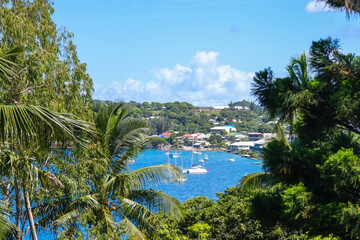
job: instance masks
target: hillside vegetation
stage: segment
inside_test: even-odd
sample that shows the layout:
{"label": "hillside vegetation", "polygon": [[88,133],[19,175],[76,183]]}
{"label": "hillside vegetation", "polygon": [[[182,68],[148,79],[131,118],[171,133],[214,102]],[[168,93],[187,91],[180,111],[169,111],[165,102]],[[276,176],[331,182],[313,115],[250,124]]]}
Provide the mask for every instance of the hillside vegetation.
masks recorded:
{"label": "hillside vegetation", "polygon": [[[132,101],[128,103],[134,108],[132,115],[132,117],[146,119],[150,128],[152,134],[158,135],[164,132],[179,132],[179,134],[201,132],[208,133],[212,127],[226,125],[235,125],[238,132],[273,132],[274,124],[267,124],[268,120],[259,106],[251,102],[243,100],[242,102],[229,103],[230,109],[216,110],[210,108],[200,108],[185,102],[171,102],[163,103],[155,102],[149,103],[147,102],[139,103]],[[239,110],[235,109],[235,106],[245,106],[249,108],[248,110]],[[95,111],[99,108],[101,101],[95,100]]]}

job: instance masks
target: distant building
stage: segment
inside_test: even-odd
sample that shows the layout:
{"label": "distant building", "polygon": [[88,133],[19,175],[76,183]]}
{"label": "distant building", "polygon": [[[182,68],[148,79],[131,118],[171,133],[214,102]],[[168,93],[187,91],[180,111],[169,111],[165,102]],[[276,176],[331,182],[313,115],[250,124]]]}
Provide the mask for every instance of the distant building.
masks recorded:
{"label": "distant building", "polygon": [[240,141],[240,139],[248,138],[247,137],[247,136],[239,132],[231,132],[225,136],[225,139],[229,140],[231,137],[232,136],[236,137],[235,138],[235,141]]}
{"label": "distant building", "polygon": [[192,139],[197,140],[202,140],[205,136],[205,134],[201,133],[195,133],[193,134],[187,134],[183,135],[183,138],[188,138],[190,140],[194,140]]}
{"label": "distant building", "polygon": [[233,125],[230,125],[226,126],[217,126],[210,129],[211,133],[216,134],[222,134],[223,131],[227,131],[225,132],[229,133],[233,131],[236,131],[236,127]]}
{"label": "distant building", "polygon": [[245,141],[239,141],[241,142],[236,142],[231,144],[230,147],[230,151],[241,150],[250,150],[250,147],[253,147],[255,144],[255,142]]}
{"label": "distant building", "polygon": [[263,138],[264,138],[264,134],[262,133],[248,133],[248,140],[251,141],[257,141]]}
{"label": "distant building", "polygon": [[194,108],[191,110],[196,111],[200,112],[212,110],[212,107],[198,107]]}
{"label": "distant building", "polygon": [[230,146],[230,151],[239,150],[251,150],[256,152],[261,153],[264,146],[265,146],[267,142],[265,139],[261,139],[257,141],[243,141],[232,143]]}
{"label": "distant building", "polygon": [[264,139],[269,140],[272,138],[276,138],[277,136],[277,134],[275,133],[264,133]]}
{"label": "distant building", "polygon": [[165,132],[161,134],[158,136],[161,137],[169,138],[172,134],[171,132]]}
{"label": "distant building", "polygon": [[159,118],[159,116],[149,116],[151,117],[146,117],[146,120],[150,120],[151,122],[151,120]]}
{"label": "distant building", "polygon": [[235,108],[234,106],[235,110],[250,110],[250,108],[245,106],[235,106]]}
{"label": "distant building", "polygon": [[227,106],[213,106],[212,109],[215,110],[219,110],[228,109],[231,107]]}
{"label": "distant building", "polygon": [[205,134],[203,138],[203,140],[207,140],[207,142],[210,138],[212,134],[210,133],[206,134]]}
{"label": "distant building", "polygon": [[265,139],[261,139],[257,141],[254,144],[254,146],[250,146],[250,150],[261,154],[267,142]]}

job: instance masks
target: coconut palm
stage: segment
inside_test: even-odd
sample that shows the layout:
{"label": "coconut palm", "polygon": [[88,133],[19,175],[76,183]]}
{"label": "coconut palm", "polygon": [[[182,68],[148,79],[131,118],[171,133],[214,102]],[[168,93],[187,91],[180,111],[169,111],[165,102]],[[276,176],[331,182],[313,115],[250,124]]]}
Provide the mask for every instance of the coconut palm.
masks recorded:
{"label": "coconut palm", "polygon": [[268,112],[271,118],[278,117],[280,122],[290,124],[290,136],[292,132],[292,126],[298,110],[301,106],[303,107],[310,103],[311,99],[311,94],[308,88],[311,79],[308,72],[308,62],[305,53],[298,58],[292,58],[289,65],[287,67],[289,77],[273,79],[273,72],[268,68],[255,74],[254,81],[252,85],[252,94],[256,96],[259,102]]}
{"label": "coconut palm", "polygon": [[277,116],[279,111],[278,112],[279,107],[278,96],[278,91],[276,88],[274,76],[272,71],[271,68],[267,68],[262,71],[257,72],[255,73],[255,77],[253,79],[254,83],[252,83],[251,93],[255,96],[256,96],[259,103],[259,104],[267,110],[270,116],[270,118],[273,118]]}
{"label": "coconut palm", "polygon": [[360,14],[360,1],[358,0],[318,0],[319,2],[323,2],[325,3],[332,8],[336,9],[345,10],[348,17],[352,14]]}
{"label": "coconut palm", "polygon": [[[87,149],[89,158],[77,161],[86,162],[90,165],[95,165],[91,168],[93,172],[86,175],[89,191],[80,193],[77,197],[65,203],[60,200],[51,201],[38,207],[35,211],[44,213],[38,224],[44,227],[61,227],[64,231],[60,233],[71,238],[79,229],[81,222],[85,222],[88,233],[97,236],[101,234],[103,238],[114,239],[120,239],[121,233],[135,239],[145,239],[147,235],[155,235],[152,225],[151,214],[154,209],[173,214],[181,218],[181,212],[178,205],[178,201],[162,192],[151,189],[146,189],[147,184],[173,180],[179,178],[181,173],[168,164],[143,168],[130,172],[127,165],[127,161],[137,156],[142,150],[142,145],[147,139],[148,128],[142,120],[129,118],[132,109],[121,103],[116,105],[102,106],[94,118],[99,133],[97,138],[92,140],[96,143]],[[78,155],[74,152],[74,159],[78,156],[83,158],[84,154]],[[83,171],[88,172],[88,168]],[[52,206],[51,210],[47,207]]]}
{"label": "coconut palm", "polygon": [[[31,159],[25,153],[31,150],[49,149],[50,145],[54,144],[59,145],[67,141],[71,136],[74,142],[79,140],[77,132],[91,132],[92,127],[86,122],[76,119],[70,115],[66,114],[60,114],[42,107],[25,104],[19,104],[14,97],[10,100],[6,97],[1,99],[0,110],[0,137],[2,150],[0,155],[1,159],[0,171],[2,176],[9,184],[6,185],[8,195],[11,184],[15,190],[16,216],[16,224],[18,231],[18,239],[20,235],[21,189],[23,193],[28,221],[33,239],[37,239],[33,213],[32,213],[29,190],[32,188],[32,176],[36,179],[43,173],[37,170],[35,163],[38,159]],[[21,48],[16,48],[0,55],[0,81],[13,81],[17,76],[17,71],[19,67],[14,61],[17,55],[21,53]],[[42,175],[50,177],[49,173]],[[9,199],[9,195],[4,197]]]}
{"label": "coconut palm", "polygon": [[[279,164],[278,160],[274,165],[274,162],[268,160],[265,155],[263,168],[265,169],[265,172],[254,173],[244,176],[240,181],[240,190],[245,192],[253,188],[264,186],[270,186],[274,185],[279,182],[279,175],[285,172],[290,172],[287,166],[284,166],[284,164]],[[277,135],[277,139],[273,139],[274,142],[278,142],[286,148],[291,150],[291,146],[285,135],[280,124],[279,121],[276,125],[275,130]],[[275,158],[280,158],[281,156],[275,153]]]}
{"label": "coconut palm", "polygon": [[0,202],[0,239],[15,239],[17,229],[16,228],[14,224],[13,224],[9,221],[9,217],[10,217],[8,213],[9,211],[8,207],[2,202]]}

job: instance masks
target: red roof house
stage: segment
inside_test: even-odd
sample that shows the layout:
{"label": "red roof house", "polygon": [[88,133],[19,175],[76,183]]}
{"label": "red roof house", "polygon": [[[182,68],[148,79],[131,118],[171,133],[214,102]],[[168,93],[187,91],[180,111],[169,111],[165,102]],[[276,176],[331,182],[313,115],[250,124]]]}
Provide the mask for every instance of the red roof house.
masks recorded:
{"label": "red roof house", "polygon": [[169,138],[172,134],[171,132],[165,132],[159,135],[163,137]]}

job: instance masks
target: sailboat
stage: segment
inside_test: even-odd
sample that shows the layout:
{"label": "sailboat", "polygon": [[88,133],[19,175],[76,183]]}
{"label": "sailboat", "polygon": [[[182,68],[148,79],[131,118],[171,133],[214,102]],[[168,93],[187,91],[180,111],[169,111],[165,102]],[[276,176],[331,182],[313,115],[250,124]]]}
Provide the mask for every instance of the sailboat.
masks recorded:
{"label": "sailboat", "polygon": [[[194,174],[200,174],[207,173],[207,169],[205,169],[204,164],[203,162],[203,165],[199,164],[201,163],[194,164],[194,152],[195,154],[194,150],[192,150],[191,161],[191,168],[187,169],[185,169],[184,168],[183,173]],[[201,161],[204,162],[203,160]],[[194,141],[193,142],[194,144]],[[200,153],[201,155],[201,152]]]}
{"label": "sailboat", "polygon": [[207,161],[208,160],[208,156],[209,155],[205,154],[204,159],[205,160]]}
{"label": "sailboat", "polygon": [[[174,167],[178,167],[176,162],[177,158],[180,158],[181,160],[181,164],[180,168],[182,169],[182,159],[181,152],[169,152],[165,153],[167,156],[167,163],[173,165]],[[187,178],[183,176],[181,176],[178,178],[173,180],[176,182],[183,182],[187,181]],[[174,161],[175,162],[171,163],[170,159],[171,161],[172,158]]]}

